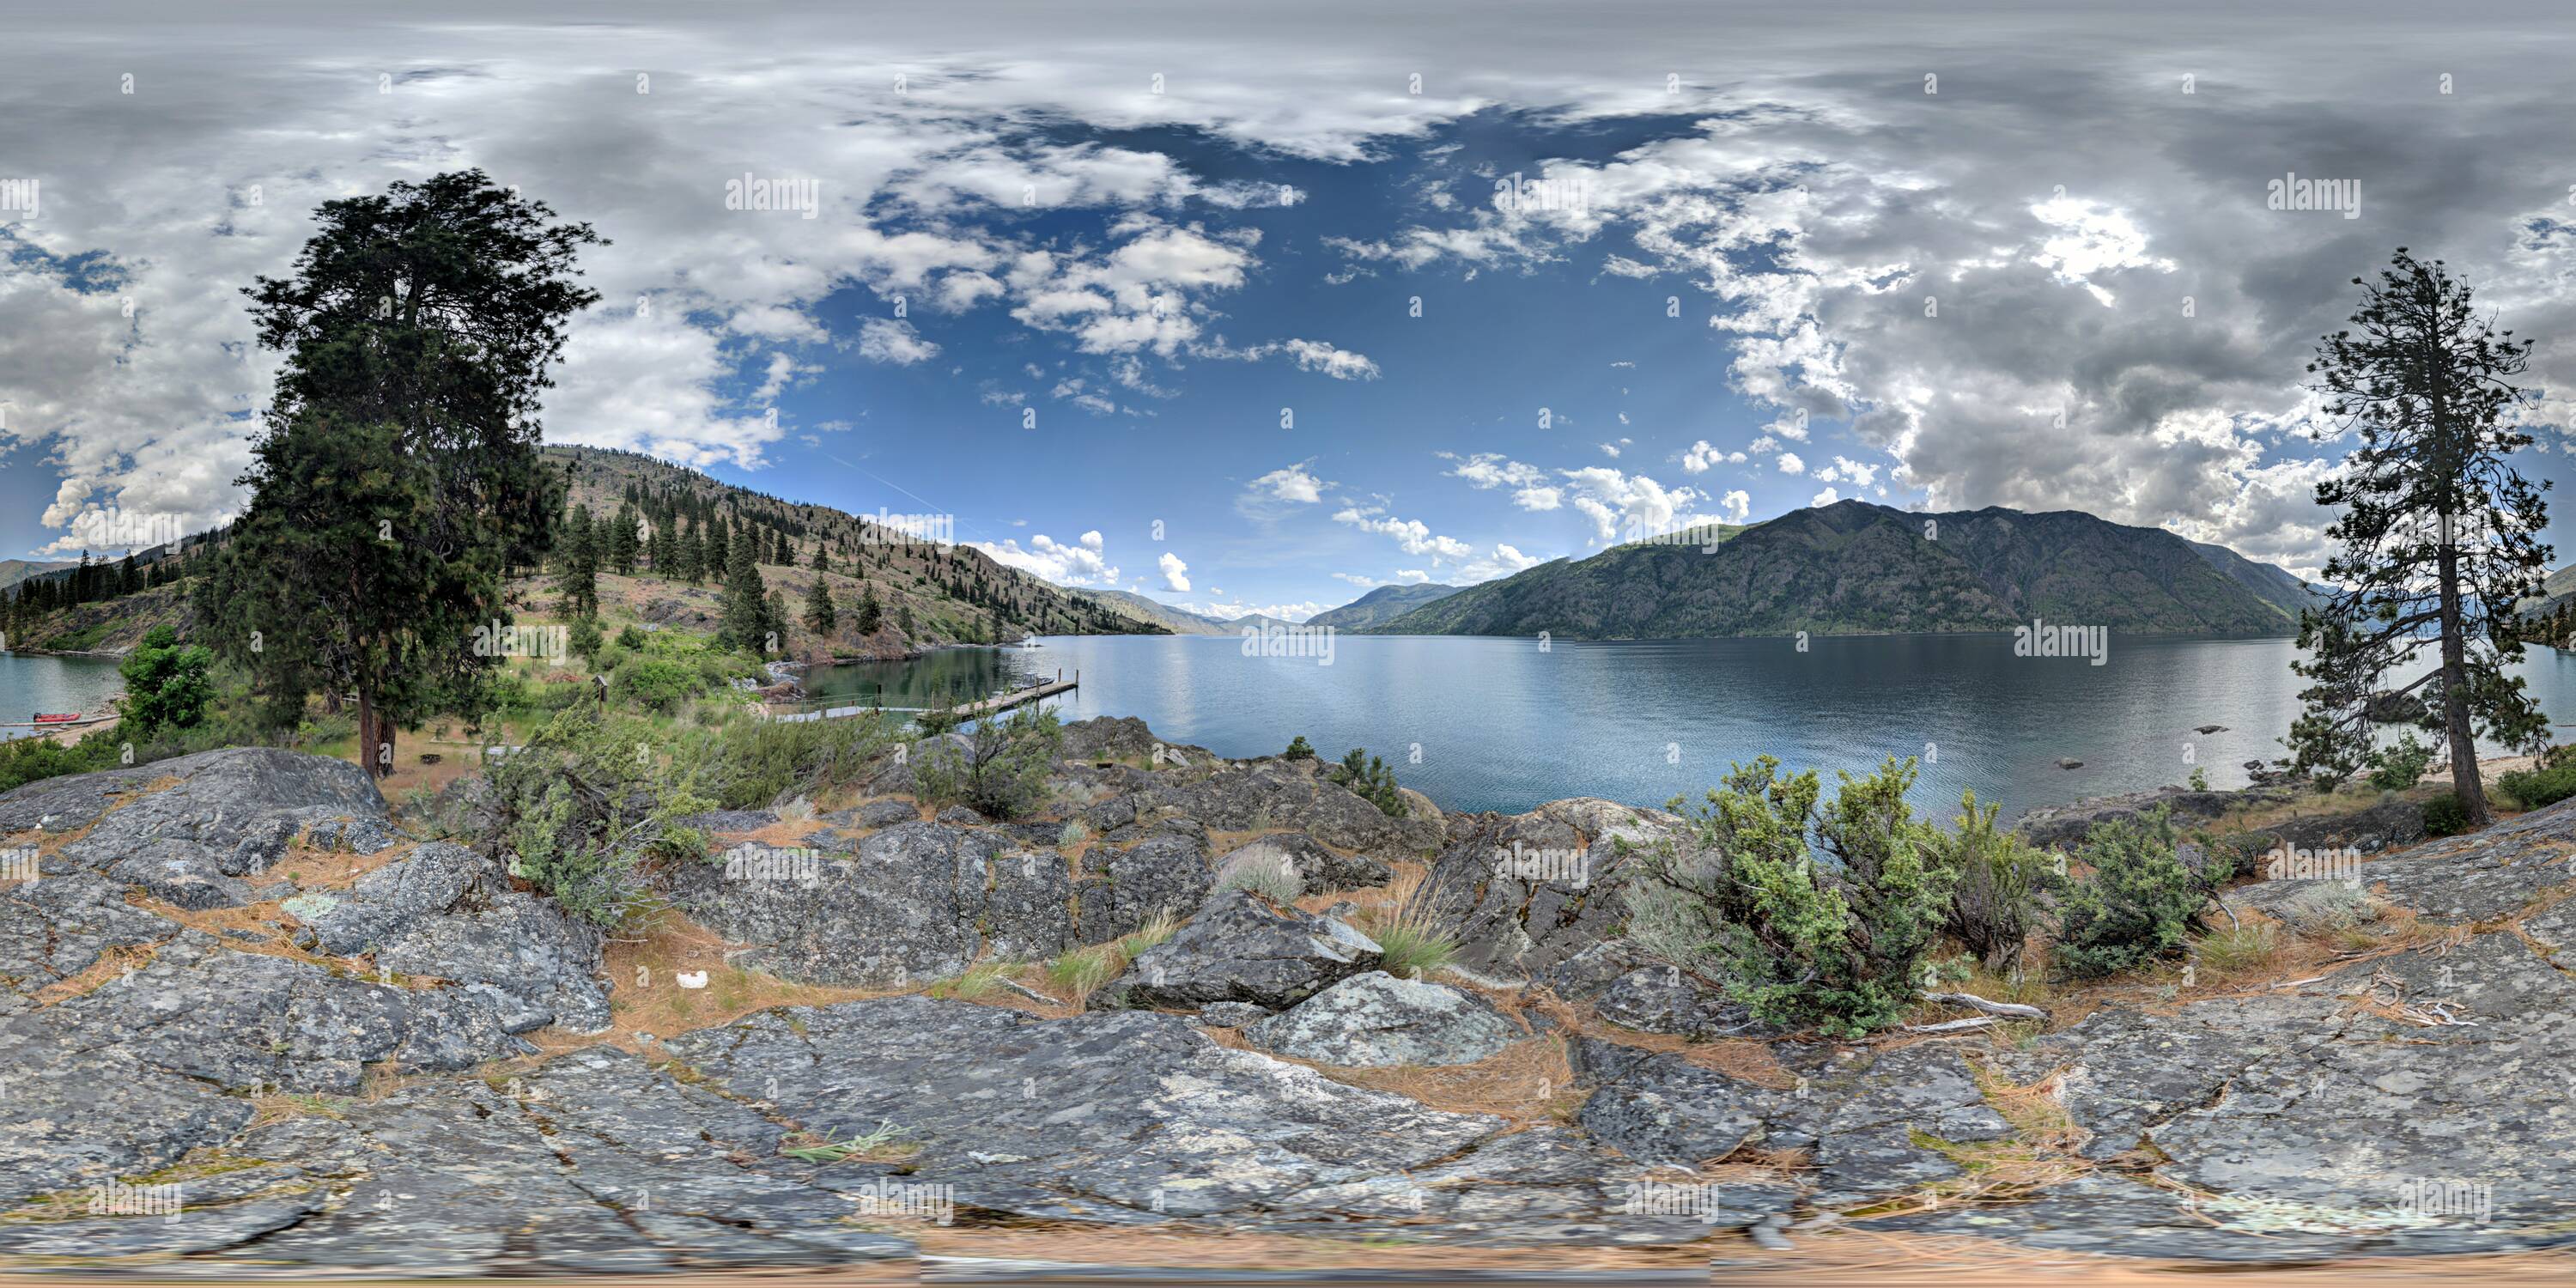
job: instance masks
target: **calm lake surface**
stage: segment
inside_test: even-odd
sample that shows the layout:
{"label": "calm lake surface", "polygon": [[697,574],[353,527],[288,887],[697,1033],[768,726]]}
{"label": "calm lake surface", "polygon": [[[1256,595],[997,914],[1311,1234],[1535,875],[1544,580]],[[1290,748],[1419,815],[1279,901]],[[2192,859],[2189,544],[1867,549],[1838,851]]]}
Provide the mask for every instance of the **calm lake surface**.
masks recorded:
{"label": "calm lake surface", "polygon": [[[88,716],[103,713],[109,699],[122,692],[123,686],[115,659],[11,654],[0,654],[0,723],[27,723],[35,713],[78,712]],[[0,729],[0,737],[31,736],[35,731],[21,729]]]}
{"label": "calm lake surface", "polygon": [[[2032,807],[2183,781],[2196,764],[2218,788],[2244,785],[2243,761],[2273,758],[2298,706],[2291,639],[2114,636],[2106,660],[2015,658],[2009,634],[1815,638],[1804,654],[1783,638],[1538,645],[1520,638],[1338,636],[1330,666],[1313,659],[1244,657],[1239,637],[1045,637],[1036,648],[944,650],[911,662],[815,669],[805,679],[813,695],[904,708],[979,697],[1062,671],[1082,687],[1053,703],[1066,721],[1109,715],[1143,717],[1159,737],[1237,758],[1276,753],[1300,733],[1328,760],[1357,745],[1386,758],[1402,781],[1448,809],[1521,811],[1551,799],[1591,795],[1649,807],[1704,792],[1734,762],[1769,752],[1791,768],[1867,771],[1889,755],[1924,761],[1913,798],[1918,812],[1949,818],[1964,787],[2004,806],[2006,818]],[[2552,721],[2576,721],[2576,654],[2533,648],[2519,669]]]}

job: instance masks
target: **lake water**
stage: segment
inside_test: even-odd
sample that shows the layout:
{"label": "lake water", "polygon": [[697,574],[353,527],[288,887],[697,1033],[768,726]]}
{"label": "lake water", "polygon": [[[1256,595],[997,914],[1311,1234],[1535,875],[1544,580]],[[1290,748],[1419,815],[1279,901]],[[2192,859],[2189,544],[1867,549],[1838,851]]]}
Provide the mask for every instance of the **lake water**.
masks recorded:
{"label": "lake water", "polygon": [[[123,691],[116,659],[0,653],[0,723],[15,724],[29,721],[36,712],[98,714],[105,712],[109,700]],[[38,731],[22,729],[0,729],[0,737],[30,736]]]}
{"label": "lake water", "polygon": [[[1386,758],[1401,781],[1448,809],[1520,811],[1550,799],[1592,795],[1649,807],[1705,791],[1733,762],[1769,752],[1794,769],[1867,771],[1889,755],[1921,758],[1916,810],[1948,819],[1965,787],[2014,814],[2039,805],[2184,781],[2197,764],[2215,787],[2243,786],[2245,760],[2273,758],[2298,706],[2290,639],[2114,636],[2105,662],[2014,657],[2009,634],[1814,638],[1805,653],[1783,638],[1539,644],[1508,638],[1338,636],[1329,666],[1314,658],[1247,658],[1237,637],[1048,637],[1037,648],[944,650],[911,662],[815,669],[805,679],[816,696],[908,707],[979,697],[1061,670],[1082,687],[1053,703],[1067,721],[1106,715],[1143,717],[1159,737],[1236,757],[1275,754],[1300,733],[1328,760],[1357,745]],[[2534,648],[2519,669],[2553,721],[2576,720],[2576,655]]]}

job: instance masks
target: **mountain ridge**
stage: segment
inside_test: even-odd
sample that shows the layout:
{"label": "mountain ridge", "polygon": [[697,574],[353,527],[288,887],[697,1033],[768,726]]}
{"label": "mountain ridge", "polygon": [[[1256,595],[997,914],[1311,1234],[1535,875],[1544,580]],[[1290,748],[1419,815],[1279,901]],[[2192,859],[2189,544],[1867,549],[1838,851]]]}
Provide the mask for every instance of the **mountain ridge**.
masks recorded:
{"label": "mountain ridge", "polygon": [[2158,529],[2123,526],[2077,510],[2029,513],[1997,507],[1933,515],[1850,500],[1795,511],[1741,531],[1705,550],[1698,544],[1631,543],[1579,560],[1563,559],[1461,591],[1365,629],[1382,634],[1537,634],[1575,640],[2008,630],[2037,618],[2129,630],[2208,634],[2292,634],[2299,607],[2315,593],[2288,572]]}

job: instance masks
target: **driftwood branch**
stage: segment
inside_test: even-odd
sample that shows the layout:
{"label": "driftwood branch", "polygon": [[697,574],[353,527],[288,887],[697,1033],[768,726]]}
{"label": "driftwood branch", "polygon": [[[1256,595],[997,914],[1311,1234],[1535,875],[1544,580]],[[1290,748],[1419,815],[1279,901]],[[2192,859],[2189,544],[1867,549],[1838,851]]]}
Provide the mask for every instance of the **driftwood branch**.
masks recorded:
{"label": "driftwood branch", "polygon": [[2036,1006],[2014,1003],[1995,1002],[1965,992],[1928,992],[1923,994],[1924,1001],[1965,1006],[1996,1016],[2046,1020],[2050,1014],[2044,1009]]}
{"label": "driftwood branch", "polygon": [[1903,1030],[1910,1033],[1933,1033],[1960,1032],[1981,1029],[2001,1023],[2001,1018],[1990,1016],[1979,1016],[1926,1025],[1904,1025]]}

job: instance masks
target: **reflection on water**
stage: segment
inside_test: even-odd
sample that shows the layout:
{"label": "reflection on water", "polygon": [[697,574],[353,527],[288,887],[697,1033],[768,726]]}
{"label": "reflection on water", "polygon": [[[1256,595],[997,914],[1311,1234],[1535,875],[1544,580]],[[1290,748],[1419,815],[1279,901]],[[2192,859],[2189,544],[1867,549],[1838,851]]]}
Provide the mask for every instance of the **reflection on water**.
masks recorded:
{"label": "reflection on water", "polygon": [[[918,658],[902,661],[855,663],[813,667],[798,677],[809,698],[835,705],[875,706],[903,710],[960,705],[1028,684],[1037,677],[1036,663],[1040,650],[967,647],[933,650]],[[1052,679],[1052,663],[1044,673]]]}
{"label": "reflection on water", "polygon": [[[911,662],[819,669],[807,678],[819,695],[907,707],[971,699],[1079,668],[1082,688],[1051,703],[1068,720],[1110,715],[1143,717],[1159,736],[1236,757],[1274,754],[1301,733],[1326,759],[1363,745],[1445,808],[1523,810],[1546,800],[1588,795],[1655,807],[1682,793],[1695,799],[1735,762],[1769,752],[1793,768],[1865,771],[1887,756],[1919,758],[1918,811],[1946,819],[1966,787],[2014,812],[2046,803],[2183,782],[2196,766],[2218,787],[2243,785],[2243,761],[2274,758],[2298,705],[2290,639],[2114,636],[2106,663],[2013,657],[2010,635],[1816,638],[1805,653],[1784,639],[1552,644],[1526,639],[1342,636],[1329,667],[1306,659],[1246,657],[1234,637],[1049,637],[1036,650],[946,649]],[[2576,655],[2538,648],[2518,668],[2553,721],[2576,720]]]}
{"label": "reflection on water", "polygon": [[[92,716],[107,713],[110,700],[123,691],[117,662],[111,659],[0,653],[0,725],[28,722],[34,714],[75,712]],[[11,738],[34,735],[36,729],[0,728],[0,736]]]}

